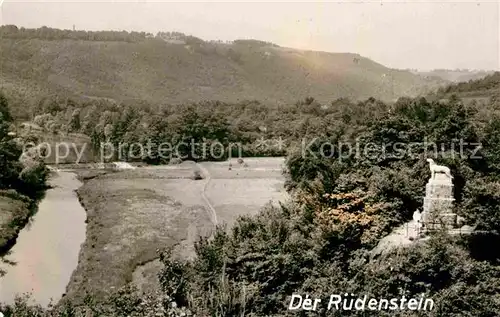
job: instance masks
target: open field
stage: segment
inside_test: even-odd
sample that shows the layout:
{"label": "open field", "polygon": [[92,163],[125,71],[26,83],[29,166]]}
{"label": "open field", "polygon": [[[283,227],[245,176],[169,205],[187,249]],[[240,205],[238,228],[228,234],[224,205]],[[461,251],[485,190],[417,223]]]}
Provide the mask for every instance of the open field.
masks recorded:
{"label": "open field", "polygon": [[202,166],[206,168],[211,178],[210,182],[206,188],[206,195],[211,202],[216,211],[219,223],[225,223],[230,227],[238,217],[242,215],[256,214],[262,206],[272,201],[275,204],[279,201],[286,199],[286,193],[283,186],[282,171],[283,158],[248,158],[244,160],[248,167],[238,164],[235,159],[231,162],[232,166],[230,171],[228,162],[206,163],[201,163]]}
{"label": "open field", "polygon": [[[193,244],[199,236],[210,235],[216,224],[226,223],[231,225],[239,215],[255,213],[270,200],[285,199],[281,169],[282,159],[248,159],[248,167],[239,166],[234,161],[232,170],[228,170],[228,162],[215,163],[209,162],[198,164],[187,162],[173,166],[151,166],[121,171],[99,176],[88,180],[77,192],[87,213],[87,238],[81,249],[79,263],[67,288],[67,298],[82,300],[85,293],[91,293],[99,298],[111,288],[117,288],[133,281],[143,289],[149,289],[154,281],[159,268],[156,251],[161,248],[174,247],[174,257],[189,258],[194,255]],[[195,180],[191,178],[195,170],[202,171],[205,179]],[[215,220],[211,208],[216,210]]]}

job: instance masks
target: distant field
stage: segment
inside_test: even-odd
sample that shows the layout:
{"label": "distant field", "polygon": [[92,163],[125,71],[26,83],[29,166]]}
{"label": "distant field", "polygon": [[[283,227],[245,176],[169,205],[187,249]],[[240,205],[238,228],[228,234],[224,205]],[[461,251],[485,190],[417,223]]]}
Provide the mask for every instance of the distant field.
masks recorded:
{"label": "distant field", "polygon": [[79,263],[68,286],[67,297],[82,300],[83,293],[90,292],[98,296],[105,294],[110,287],[120,287],[131,281],[146,289],[154,282],[159,267],[155,250],[171,246],[175,247],[173,255],[188,259],[194,255],[193,243],[200,236],[209,235],[214,228],[210,211],[202,194],[206,189],[206,196],[215,209],[219,223],[233,224],[239,215],[257,213],[261,207],[271,200],[275,202],[286,199],[286,194],[283,190],[284,179],[281,173],[283,158],[246,159],[248,167],[240,166],[234,161],[232,170],[228,170],[228,162],[217,163],[207,162],[201,163],[201,169],[208,171],[210,176],[202,180],[191,180],[194,170],[201,170],[195,163],[185,162],[181,165],[169,166],[152,166],[103,175],[87,181],[77,192],[87,212],[87,239],[82,247]]}
{"label": "distant field", "polygon": [[231,162],[232,166],[230,171],[228,162],[218,163],[201,163],[209,172],[211,176],[211,180],[206,189],[206,195],[211,201],[217,213],[219,222],[224,222],[231,226],[238,216],[257,213],[261,207],[270,202],[276,202],[286,200],[286,193],[283,186],[283,182],[282,171],[284,162],[282,158],[249,158],[244,160],[248,167],[238,164],[235,159]]}

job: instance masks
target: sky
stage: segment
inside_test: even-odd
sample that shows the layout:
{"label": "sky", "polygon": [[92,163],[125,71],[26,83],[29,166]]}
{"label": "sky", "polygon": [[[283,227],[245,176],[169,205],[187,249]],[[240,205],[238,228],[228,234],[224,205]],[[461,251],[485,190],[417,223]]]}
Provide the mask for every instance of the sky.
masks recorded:
{"label": "sky", "polygon": [[500,70],[500,0],[468,1],[377,1],[295,2],[287,1],[265,2],[261,1],[201,2],[185,1],[181,2],[165,1],[102,1],[89,0],[43,1],[3,0],[0,13],[0,24],[14,24],[20,27],[38,27],[45,26],[57,28],[93,30],[118,30],[155,32],[162,31],[177,31],[196,36],[206,40],[232,40],[242,38],[251,38],[272,42],[281,46],[324,51],[357,53],[393,68],[429,70],[439,68]]}

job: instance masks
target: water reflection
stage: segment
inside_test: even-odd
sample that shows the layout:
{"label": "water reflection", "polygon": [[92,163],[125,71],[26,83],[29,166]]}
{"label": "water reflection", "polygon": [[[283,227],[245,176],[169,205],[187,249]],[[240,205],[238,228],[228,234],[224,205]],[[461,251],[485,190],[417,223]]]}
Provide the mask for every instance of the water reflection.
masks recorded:
{"label": "water reflection", "polygon": [[13,265],[0,264],[0,268],[7,272],[5,276],[0,277],[0,302],[12,303],[16,294],[32,293],[34,301],[39,304],[45,306],[52,300],[57,301],[64,292],[71,275],[77,264],[80,247],[85,239],[86,216],[85,211],[80,204],[74,190],[82,185],[73,172],[56,172],[50,180],[52,188],[47,191],[45,196],[39,205],[38,211],[30,221],[29,225],[20,232],[18,239],[10,254],[5,257],[8,261],[17,262]]}

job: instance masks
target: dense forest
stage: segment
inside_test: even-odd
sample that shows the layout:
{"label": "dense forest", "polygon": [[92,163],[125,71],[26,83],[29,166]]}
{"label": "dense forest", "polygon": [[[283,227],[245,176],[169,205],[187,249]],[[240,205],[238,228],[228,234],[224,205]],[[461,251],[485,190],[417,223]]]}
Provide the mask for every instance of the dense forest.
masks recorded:
{"label": "dense forest", "polygon": [[[0,307],[6,316],[82,316],[85,312],[93,316],[277,316],[308,316],[307,312],[288,311],[287,304],[292,292],[320,297],[342,291],[382,298],[427,296],[432,298],[436,304],[433,311],[341,312],[348,316],[496,316],[500,310],[500,253],[492,246],[500,241],[500,99],[493,97],[477,102],[465,103],[454,95],[445,100],[420,98],[402,98],[391,104],[371,98],[356,103],[342,98],[325,105],[310,98],[284,106],[274,106],[251,101],[242,103],[205,102],[166,107],[147,105],[121,105],[103,100],[81,103],[65,98],[47,98],[40,102],[35,110],[34,122],[51,133],[86,133],[96,147],[102,142],[146,142],[150,140],[177,142],[186,139],[243,143],[245,156],[287,155],[287,187],[293,198],[288,204],[263,209],[257,217],[242,217],[229,232],[220,227],[212,238],[200,240],[196,246],[197,259],[187,262],[174,261],[169,256],[169,249],[161,252],[164,268],[158,277],[161,285],[160,293],[139,297],[131,287],[123,288],[104,298],[96,298],[89,294],[82,304],[64,301],[48,309],[29,305],[21,299],[16,305]],[[455,185],[455,211],[477,230],[473,235],[451,236],[443,232],[434,233],[428,241],[373,257],[371,251],[381,239],[397,226],[411,219],[413,212],[422,205],[422,198],[428,176],[427,156],[451,168]],[[450,87],[449,91],[499,87],[498,73],[481,81]],[[271,140],[282,137],[287,143],[285,151],[255,148],[260,137]],[[382,149],[374,154],[344,155],[344,144],[358,144],[362,149],[374,144]],[[303,138],[315,139],[304,156],[301,145]],[[167,163],[153,156],[144,159],[152,163]],[[321,316],[336,316],[333,311],[315,312]],[[395,145],[412,145],[411,150],[402,150]]]}
{"label": "dense forest", "polygon": [[7,99],[4,95],[0,93],[0,155],[1,159],[0,164],[0,190],[14,190],[22,194],[34,197],[38,189],[43,189],[45,182],[45,170],[43,162],[38,157],[32,156],[21,157],[24,139],[17,138],[11,133],[13,125],[15,125],[14,120],[9,108]]}
{"label": "dense forest", "polygon": [[[206,41],[191,35],[187,35],[181,32],[165,32],[161,31],[154,35],[148,32],[108,31],[63,30],[44,26],[40,28],[30,28],[18,27],[14,25],[2,25],[0,28],[0,38],[21,39],[63,40],[64,39],[91,41],[106,41],[129,42],[136,42],[155,37],[156,38],[166,40],[177,40],[182,41],[186,44],[199,44],[212,42],[215,43],[224,43],[219,41]],[[278,45],[268,42],[257,40],[238,39],[234,41],[224,42],[228,44],[260,46],[276,46]]]}
{"label": "dense forest", "polygon": [[100,41],[112,41],[135,42],[146,39],[149,36],[153,36],[149,33],[143,32],[111,31],[99,31],[63,30],[46,27],[42,27],[37,29],[24,28],[24,27],[19,28],[14,25],[4,25],[0,27],[0,38],[23,39],[38,39],[53,40],[70,39],[77,40]]}
{"label": "dense forest", "polygon": [[490,93],[498,96],[500,93],[498,89],[500,82],[500,72],[495,72],[495,73],[488,75],[483,78],[475,80],[470,80],[466,82],[462,82],[445,86],[438,89],[437,93],[438,95],[455,94],[476,94],[482,95]]}
{"label": "dense forest", "polygon": [[[111,144],[117,151],[107,160],[141,161],[154,164],[167,163],[176,155],[185,159],[200,160],[224,159],[230,156],[240,155],[247,156],[281,156],[286,154],[284,147],[279,148],[275,146],[280,139],[286,148],[292,148],[305,139],[341,137],[338,142],[346,141],[371,122],[381,117],[383,113],[393,111],[398,104],[409,102],[407,98],[401,98],[396,104],[387,104],[372,98],[356,102],[342,97],[325,105],[310,97],[292,104],[280,105],[255,101],[244,101],[237,103],[214,101],[169,105],[159,105],[143,101],[137,102],[120,103],[106,99],[99,99],[87,101],[77,101],[70,98],[55,95],[39,99],[31,108],[25,107],[17,114],[20,121],[29,116],[35,125],[46,131],[46,135],[66,135],[74,133],[87,135],[90,139],[88,149],[90,160],[100,161],[104,158],[99,156],[103,144]],[[430,95],[425,101],[431,104],[439,103],[442,98],[452,96],[448,92],[461,91],[466,92],[483,90],[483,100],[467,105],[477,113],[473,116],[481,126],[490,113],[496,112],[495,105],[499,97],[490,91],[500,85],[499,77],[500,73],[496,73],[479,81],[450,85],[442,91]],[[179,152],[161,156],[159,145],[165,143],[172,145],[183,143],[209,144],[218,141],[228,150],[230,144],[237,144],[232,151],[216,157],[200,154],[201,148],[196,148],[194,154],[191,148],[184,147]],[[33,137],[40,131],[32,131]],[[264,140],[267,146],[261,146]]]}

